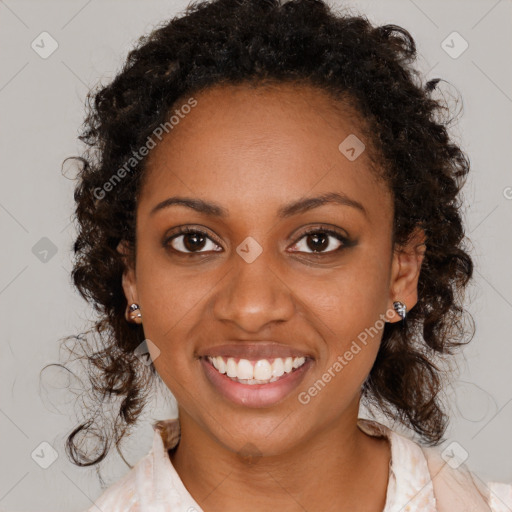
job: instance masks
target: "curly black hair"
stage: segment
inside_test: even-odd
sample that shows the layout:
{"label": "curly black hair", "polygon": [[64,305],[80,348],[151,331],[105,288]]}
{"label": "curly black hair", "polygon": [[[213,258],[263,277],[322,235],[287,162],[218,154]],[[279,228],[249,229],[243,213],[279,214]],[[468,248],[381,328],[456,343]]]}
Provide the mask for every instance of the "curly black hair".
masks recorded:
{"label": "curly black hair", "polygon": [[[80,163],[75,194],[78,233],[74,246],[75,260],[71,278],[82,296],[93,305],[100,317],[89,331],[73,338],[81,345],[88,368],[92,397],[99,407],[67,437],[66,451],[75,464],[88,467],[103,460],[113,441],[116,447],[140,416],[158,373],[152,364],[144,364],[134,351],[145,339],[142,325],[129,324],[124,317],[127,305],[121,282],[125,262],[116,248],[122,239],[128,244],[130,261],[135,262],[135,219],[146,159],[133,159],[134,151],[145,145],[155,129],[165,123],[178,102],[212,86],[246,84],[254,86],[285,83],[314,86],[352,107],[365,127],[373,159],[393,194],[394,204],[393,242],[398,246],[406,242],[418,225],[426,233],[426,247],[418,285],[418,302],[408,314],[405,323],[386,323],[377,359],[363,386],[363,402],[413,430],[425,444],[439,444],[449,422],[440,396],[446,371],[436,362],[440,355],[451,354],[473,334],[464,320],[469,313],[463,308],[464,290],[473,273],[473,264],[467,249],[461,211],[461,190],[469,169],[469,159],[448,134],[449,121],[444,115],[450,109],[434,96],[439,78],[422,83],[422,76],[413,66],[417,56],[415,41],[407,30],[395,25],[373,26],[365,16],[348,14],[319,0],[209,0],[190,3],[185,11],[154,28],[152,32],[139,38],[119,73],[109,84],[87,93],[87,115],[79,137],[86,146],[81,156],[71,157]],[[98,423],[106,398],[120,398],[110,432]],[[95,458],[79,448],[78,438],[94,432],[101,444]],[[124,169],[123,177],[105,193],[105,185],[117,170]],[[93,349],[85,334],[99,335],[99,346]]]}

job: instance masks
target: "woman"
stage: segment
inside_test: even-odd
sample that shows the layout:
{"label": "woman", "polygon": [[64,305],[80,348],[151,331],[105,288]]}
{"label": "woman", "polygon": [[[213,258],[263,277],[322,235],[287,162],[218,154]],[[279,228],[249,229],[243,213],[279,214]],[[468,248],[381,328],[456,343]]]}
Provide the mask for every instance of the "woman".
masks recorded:
{"label": "woman", "polygon": [[[95,327],[105,345],[90,355],[92,387],[97,396],[122,398],[111,436],[102,430],[103,451],[93,459],[79,449],[75,436],[89,433],[96,418],[81,424],[68,438],[69,453],[78,465],[98,464],[136,422],[156,380],[160,377],[177,400],[179,417],[154,423],[153,449],[120,480],[104,492],[89,510],[250,511],[499,511],[512,509],[512,485],[481,482],[465,469],[463,447],[455,445],[441,456],[434,446],[442,441],[448,420],[439,397],[444,384],[443,362],[472,335],[464,330],[463,292],[473,273],[472,259],[465,249],[459,193],[469,169],[469,160],[447,134],[440,104],[431,97],[438,80],[423,83],[412,66],[417,52],[408,31],[393,25],[375,27],[364,18],[336,14],[320,0],[217,0],[189,5],[187,11],[143,37],[114,81],[94,94],[81,140],[89,144],[75,195],[79,228],[73,277],[77,288],[103,315]],[[406,436],[377,421],[358,417],[361,404],[418,437]]]}

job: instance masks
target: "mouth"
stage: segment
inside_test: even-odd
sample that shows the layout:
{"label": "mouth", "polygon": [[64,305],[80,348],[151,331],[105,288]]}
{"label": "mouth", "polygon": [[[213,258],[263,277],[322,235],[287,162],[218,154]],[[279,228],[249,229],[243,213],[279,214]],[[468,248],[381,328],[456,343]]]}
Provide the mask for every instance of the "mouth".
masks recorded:
{"label": "mouth", "polygon": [[307,357],[292,357],[252,360],[240,358],[216,356],[216,357],[206,356],[209,363],[221,374],[223,374],[235,382],[250,385],[267,384],[278,380],[284,376],[296,370],[305,364]]}
{"label": "mouth", "polygon": [[236,355],[222,354],[224,355],[206,354],[199,357],[201,365],[206,377],[216,392],[229,401],[238,405],[258,408],[272,406],[283,400],[297,388],[308,370],[312,367],[313,359],[306,354],[294,353],[284,354],[279,357],[269,357],[257,356],[253,350],[245,351],[246,358],[242,356],[240,350],[236,350]]}

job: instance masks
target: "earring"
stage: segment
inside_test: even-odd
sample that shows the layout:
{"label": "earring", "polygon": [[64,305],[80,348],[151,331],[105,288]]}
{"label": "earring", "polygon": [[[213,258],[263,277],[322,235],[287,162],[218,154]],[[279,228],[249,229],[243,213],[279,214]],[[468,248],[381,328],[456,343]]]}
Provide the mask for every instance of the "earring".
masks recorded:
{"label": "earring", "polygon": [[393,306],[398,315],[401,317],[402,321],[404,321],[406,317],[407,310],[406,306],[403,302],[399,301],[395,301],[394,303],[393,301]]}
{"label": "earring", "polygon": [[130,319],[135,321],[135,323],[137,323],[141,322],[141,318],[142,316],[140,311],[140,307],[137,303],[132,303],[129,307],[129,315]]}

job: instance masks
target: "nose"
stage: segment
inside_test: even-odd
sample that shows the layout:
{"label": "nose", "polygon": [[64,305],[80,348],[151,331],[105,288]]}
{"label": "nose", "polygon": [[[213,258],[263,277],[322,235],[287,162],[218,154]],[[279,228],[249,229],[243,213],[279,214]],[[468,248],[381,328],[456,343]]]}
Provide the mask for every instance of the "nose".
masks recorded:
{"label": "nose", "polygon": [[232,268],[224,280],[222,280],[223,285],[214,298],[213,314],[216,320],[234,323],[239,329],[249,333],[259,333],[270,323],[284,322],[291,319],[295,311],[295,306],[292,289],[286,284],[284,276],[279,273],[276,265],[270,265],[264,251],[255,261],[248,263],[242,258],[235,254]]}

